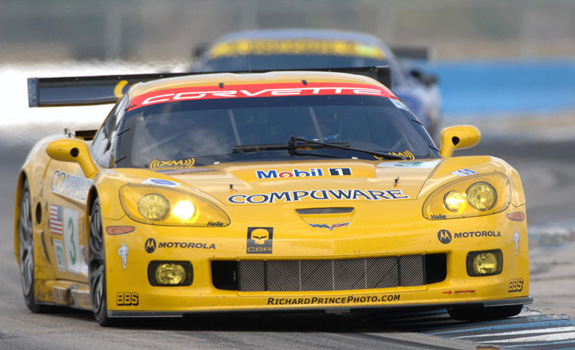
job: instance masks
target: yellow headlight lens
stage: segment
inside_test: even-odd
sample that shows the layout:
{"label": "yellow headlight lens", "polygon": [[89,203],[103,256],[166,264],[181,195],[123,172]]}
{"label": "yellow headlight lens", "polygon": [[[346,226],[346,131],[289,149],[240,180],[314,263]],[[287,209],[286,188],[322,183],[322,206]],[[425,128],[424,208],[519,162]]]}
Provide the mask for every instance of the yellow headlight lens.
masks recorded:
{"label": "yellow headlight lens", "polygon": [[433,191],[426,200],[422,208],[423,215],[426,219],[433,220],[438,220],[489,215],[501,212],[509,207],[512,191],[512,187],[507,177],[502,173],[493,173],[472,175],[450,181]]}
{"label": "yellow headlight lens", "polygon": [[184,201],[179,201],[174,207],[172,210],[172,214],[177,218],[181,220],[181,222],[185,222],[193,218],[198,212],[195,206],[191,201],[183,200]]}
{"label": "yellow headlight lens", "polygon": [[490,210],[495,204],[497,200],[497,195],[496,191],[493,186],[485,182],[477,182],[469,187],[467,191],[467,199],[471,206],[478,210],[483,211]]}
{"label": "yellow headlight lens", "polygon": [[197,191],[156,186],[127,184],[121,187],[120,192],[120,200],[123,210],[132,220],[145,224],[170,226],[223,227],[230,225],[230,220],[226,213],[210,200],[202,197]]}
{"label": "yellow headlight lens", "polygon": [[157,221],[164,219],[168,213],[170,208],[168,200],[163,196],[159,194],[155,193],[151,193],[146,195],[139,200],[138,205],[138,209],[141,215],[147,219]]}
{"label": "yellow headlight lens", "polygon": [[186,276],[186,272],[183,266],[173,263],[165,263],[158,266],[156,270],[155,276],[157,281],[161,284],[166,285],[176,285],[181,284],[184,280]]}
{"label": "yellow headlight lens", "polygon": [[445,195],[444,200],[444,202],[445,208],[451,211],[455,212],[459,212],[465,208],[465,198],[464,194],[461,193],[456,191],[450,191]]}
{"label": "yellow headlight lens", "polygon": [[503,259],[502,252],[499,250],[494,250],[492,251],[470,252],[467,257],[467,271],[469,276],[485,276],[498,274],[502,271]]}

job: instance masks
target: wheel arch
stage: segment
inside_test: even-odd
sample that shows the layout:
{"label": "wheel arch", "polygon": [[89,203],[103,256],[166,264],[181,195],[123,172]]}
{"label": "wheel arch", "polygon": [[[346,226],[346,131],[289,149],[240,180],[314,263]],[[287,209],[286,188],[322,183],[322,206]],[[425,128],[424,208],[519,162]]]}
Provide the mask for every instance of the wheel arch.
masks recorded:
{"label": "wheel arch", "polygon": [[85,223],[85,227],[84,232],[86,245],[88,245],[89,244],[90,232],[89,233],[90,225],[90,220],[92,208],[96,199],[99,197],[98,191],[96,187],[92,186],[90,189],[87,200],[86,204]]}
{"label": "wheel arch", "polygon": [[15,198],[14,213],[14,249],[15,257],[17,261],[18,265],[20,265],[20,236],[19,232],[20,218],[20,214],[21,208],[20,208],[22,197],[23,192],[23,188],[25,181],[29,179],[28,175],[25,171],[21,171],[18,177],[18,182],[17,182]]}

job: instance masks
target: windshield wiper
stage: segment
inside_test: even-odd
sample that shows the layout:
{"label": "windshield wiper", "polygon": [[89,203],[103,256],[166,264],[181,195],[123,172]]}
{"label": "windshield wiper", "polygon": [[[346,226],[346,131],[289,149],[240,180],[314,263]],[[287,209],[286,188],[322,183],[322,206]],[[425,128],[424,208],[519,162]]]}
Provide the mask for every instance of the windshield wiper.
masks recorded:
{"label": "windshield wiper", "polygon": [[329,143],[310,140],[292,136],[287,145],[283,144],[268,144],[246,145],[238,145],[233,147],[233,153],[254,152],[263,151],[284,150],[288,150],[291,155],[302,155],[296,151],[303,150],[306,148],[331,148],[364,153],[392,160],[402,160],[406,158],[396,155],[361,149],[351,148],[348,143],[344,142],[336,143]]}
{"label": "windshield wiper", "polygon": [[290,146],[295,147],[304,147],[306,146],[301,144],[297,145],[295,141],[303,142],[314,145],[318,145],[323,146],[329,148],[333,148],[364,153],[387,159],[393,160],[397,159],[398,160],[402,160],[406,159],[402,156],[379,152],[349,147],[349,144],[345,145],[346,144],[328,143],[322,142],[304,139],[304,138],[295,137],[291,137],[289,143]]}

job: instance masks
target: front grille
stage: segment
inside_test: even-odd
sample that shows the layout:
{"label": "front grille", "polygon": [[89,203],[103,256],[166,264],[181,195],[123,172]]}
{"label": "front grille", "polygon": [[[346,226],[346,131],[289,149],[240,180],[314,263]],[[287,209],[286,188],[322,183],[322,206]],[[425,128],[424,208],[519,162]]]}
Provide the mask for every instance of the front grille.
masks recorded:
{"label": "front grille", "polygon": [[297,260],[241,261],[237,262],[237,290],[246,292],[263,291],[334,291],[364,289],[375,289],[390,288],[402,286],[421,286],[425,284],[425,255],[411,255],[407,256],[332,260]]}

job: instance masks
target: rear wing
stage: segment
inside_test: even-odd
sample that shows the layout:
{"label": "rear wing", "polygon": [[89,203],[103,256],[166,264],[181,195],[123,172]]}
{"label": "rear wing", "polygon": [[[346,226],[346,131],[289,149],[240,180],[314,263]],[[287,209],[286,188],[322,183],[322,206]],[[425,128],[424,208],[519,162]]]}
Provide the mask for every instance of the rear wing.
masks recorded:
{"label": "rear wing", "polygon": [[[159,73],[124,75],[68,77],[46,78],[28,78],[28,93],[29,107],[79,106],[115,103],[128,91],[129,87],[137,83],[172,77],[206,74],[224,73],[222,72],[182,72],[180,73]],[[312,69],[297,69],[297,71],[328,71],[362,75],[370,77],[389,87],[391,86],[391,74],[389,66],[380,66],[376,67],[346,68]],[[264,71],[237,71],[228,73],[264,73],[272,70]],[[273,70],[276,71],[286,71],[284,70]]]}

